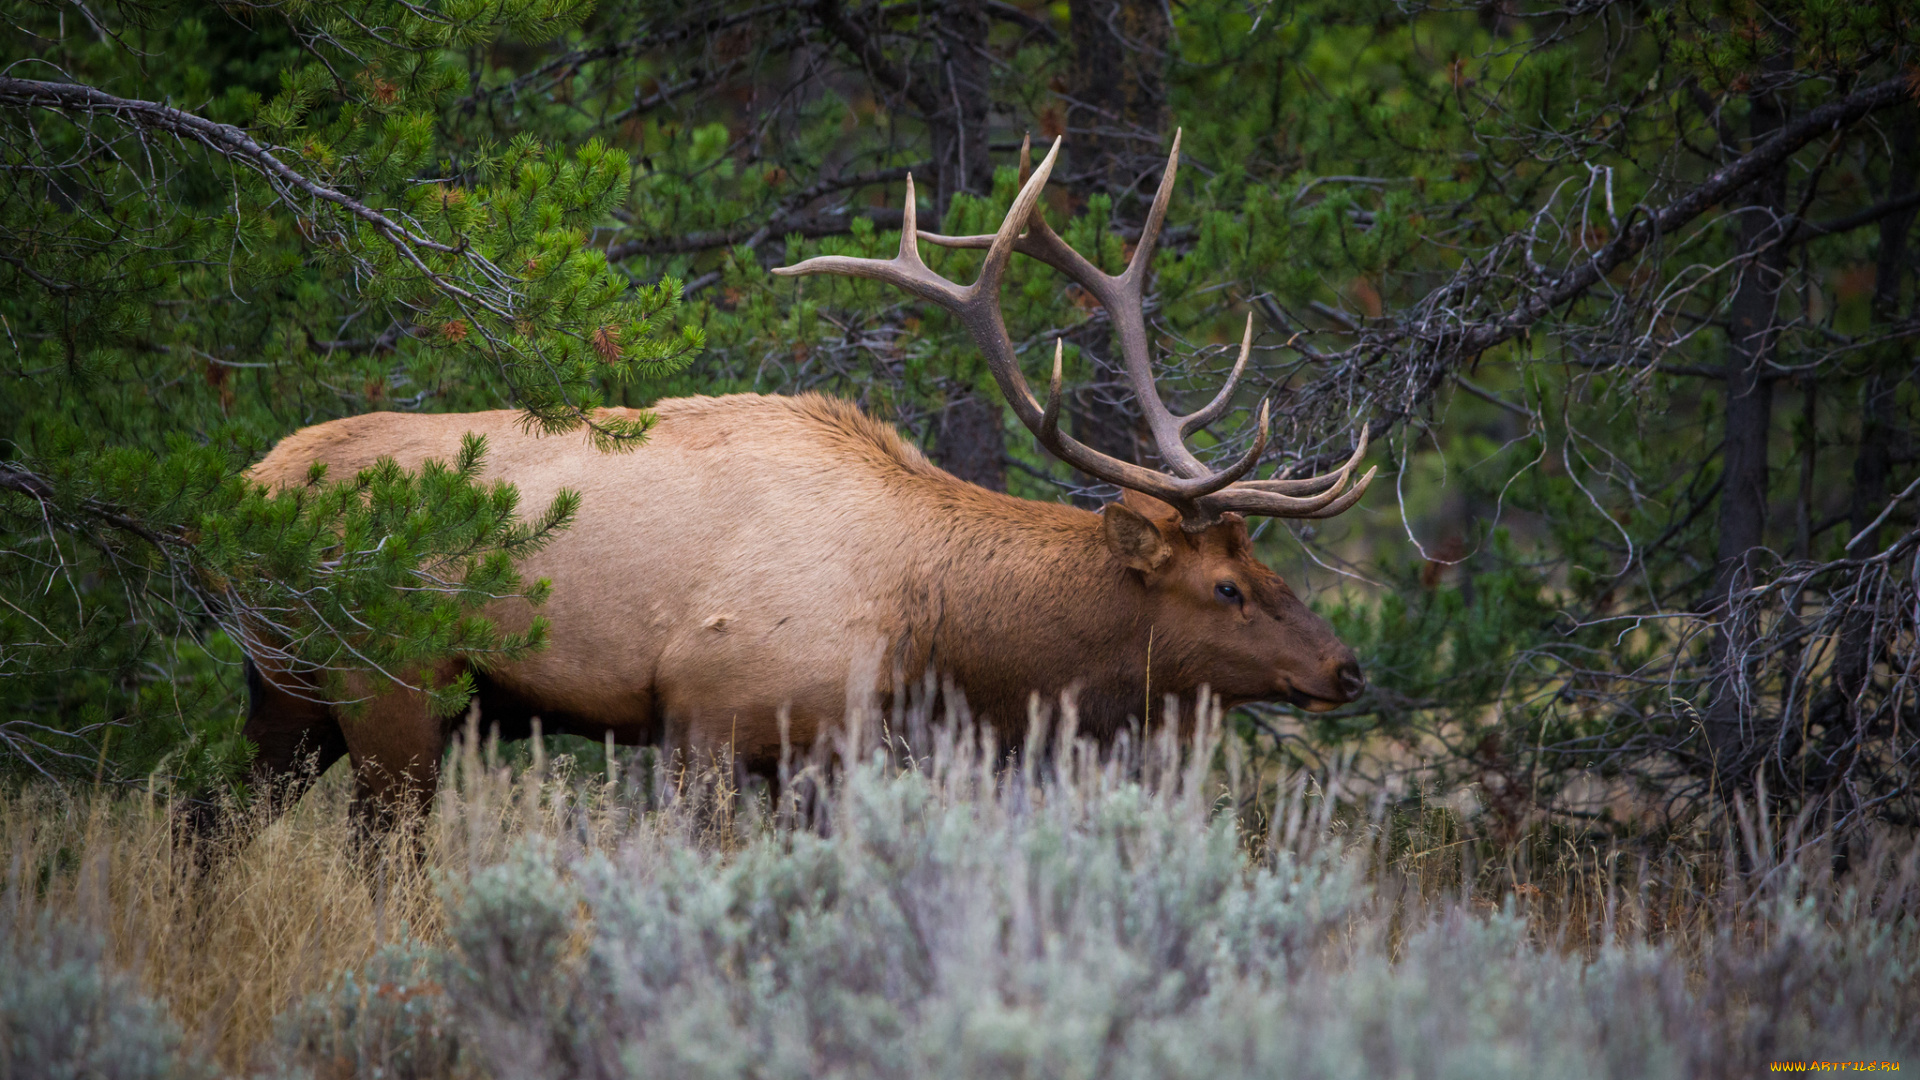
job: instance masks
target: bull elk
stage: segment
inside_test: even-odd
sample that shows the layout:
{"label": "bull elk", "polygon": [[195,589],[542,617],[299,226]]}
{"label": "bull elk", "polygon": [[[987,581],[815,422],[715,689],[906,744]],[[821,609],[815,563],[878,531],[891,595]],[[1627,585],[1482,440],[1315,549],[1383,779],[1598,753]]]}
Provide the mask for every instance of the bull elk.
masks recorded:
{"label": "bull elk", "polygon": [[[1008,744],[1024,730],[1029,695],[1076,691],[1083,732],[1110,738],[1152,694],[1192,695],[1207,686],[1226,704],[1280,700],[1318,711],[1352,700],[1365,685],[1352,651],[1253,553],[1244,515],[1324,519],[1355,505],[1375,473],[1348,482],[1366,450],[1366,435],[1337,471],[1305,479],[1248,479],[1268,444],[1265,404],[1252,446],[1225,468],[1211,469],[1184,440],[1224,414],[1251,347],[1251,319],[1228,382],[1204,409],[1182,416],[1168,410],[1155,389],[1142,296],[1178,164],[1178,139],[1128,268],[1110,277],[1050,230],[1039,203],[1060,143],[1029,173],[997,234],[954,238],[917,231],[910,178],[898,253],[891,261],[819,256],[776,273],[854,275],[890,283],[956,314],[979,346],[1016,415],[1051,454],[1125,493],[1098,513],[991,492],[944,473],[895,432],[843,401],[817,395],[693,397],[660,401],[650,439],[629,454],[600,454],[585,440],[531,435],[514,410],[455,415],[373,413],[308,427],[284,439],[251,472],[275,488],[303,483],[315,462],[354,472],[388,457],[407,467],[455,456],[466,432],[488,439],[487,473],[544,502],[566,486],[583,496],[575,525],[525,566],[552,581],[549,648],[521,661],[475,673],[481,719],[505,738],[524,737],[537,716],[546,730],[698,753],[728,753],[753,770],[775,763],[784,712],[798,746],[845,715],[851,659],[883,646],[893,671],[937,671]],[[257,748],[253,780],[297,797],[301,763],[352,757],[363,809],[429,804],[451,721],[433,717],[419,691],[392,689],[349,719],[320,699],[311,681],[255,655],[245,733]],[[1000,312],[998,292],[1013,252],[1042,261],[1091,294],[1112,316],[1128,377],[1167,473],[1109,457],[1060,430],[1061,360],[1058,345],[1044,404],[1027,387]],[[932,272],[919,258],[919,242],[987,251],[978,281],[964,288]],[[524,628],[532,613],[505,603],[489,613],[504,626]]]}

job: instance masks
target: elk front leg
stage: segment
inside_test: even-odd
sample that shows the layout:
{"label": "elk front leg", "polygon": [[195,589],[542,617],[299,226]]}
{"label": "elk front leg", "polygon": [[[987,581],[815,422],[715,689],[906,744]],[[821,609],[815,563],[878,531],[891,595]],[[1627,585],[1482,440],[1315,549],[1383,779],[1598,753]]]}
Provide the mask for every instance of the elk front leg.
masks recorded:
{"label": "elk front leg", "polygon": [[[416,864],[425,858],[422,830],[437,788],[448,723],[434,714],[426,691],[390,686],[355,715],[343,717],[340,725],[354,769],[356,785],[353,806],[355,846],[369,871],[377,869],[380,845],[398,830],[404,830]],[[439,686],[451,681],[464,669],[456,661],[438,666],[431,675]]]}

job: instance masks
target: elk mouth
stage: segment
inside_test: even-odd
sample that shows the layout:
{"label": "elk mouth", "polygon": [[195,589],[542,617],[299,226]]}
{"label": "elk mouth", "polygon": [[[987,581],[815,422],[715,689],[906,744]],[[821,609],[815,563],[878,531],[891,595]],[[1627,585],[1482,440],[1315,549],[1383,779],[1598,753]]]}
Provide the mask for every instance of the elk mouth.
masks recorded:
{"label": "elk mouth", "polygon": [[1311,713],[1320,713],[1332,710],[1346,703],[1348,699],[1335,699],[1321,697],[1290,687],[1284,695],[1289,704]]}
{"label": "elk mouth", "polygon": [[1320,685],[1328,685],[1333,693],[1325,696],[1304,690],[1288,678],[1282,696],[1291,704],[1307,712],[1322,713],[1357,700],[1366,688],[1366,681],[1358,664],[1349,658],[1337,666],[1330,679]]}

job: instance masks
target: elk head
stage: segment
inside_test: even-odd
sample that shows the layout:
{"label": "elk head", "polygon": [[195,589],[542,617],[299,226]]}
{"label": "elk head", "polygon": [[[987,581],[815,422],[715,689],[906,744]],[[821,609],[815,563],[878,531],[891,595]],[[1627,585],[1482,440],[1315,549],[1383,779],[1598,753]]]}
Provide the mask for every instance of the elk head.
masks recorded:
{"label": "elk head", "polygon": [[[983,352],[1001,390],[1023,423],[1050,453],[1090,476],[1120,486],[1124,498],[1103,508],[1105,544],[1146,588],[1154,625],[1183,683],[1210,685],[1227,703],[1281,699],[1318,712],[1353,700],[1365,685],[1352,652],[1253,552],[1244,517],[1327,518],[1358,503],[1376,470],[1348,483],[1368,447],[1364,426],[1351,457],[1335,471],[1307,478],[1250,479],[1266,450],[1270,415],[1263,400],[1252,445],[1224,468],[1212,468],[1185,446],[1185,438],[1225,415],[1253,343],[1250,316],[1235,365],[1221,389],[1205,407],[1185,415],[1173,414],[1156,391],[1144,312],[1145,279],[1176,179],[1180,138],[1177,132],[1169,161],[1129,266],[1118,276],[1104,273],[1068,245],[1047,224],[1038,201],[1061,147],[1058,139],[1035,170],[1026,144],[1021,151],[1022,186],[1000,229],[993,235],[954,237],[918,231],[913,181],[908,177],[899,251],[891,261],[826,255],[773,271],[785,275],[831,273],[882,280],[955,313]],[[1057,339],[1047,401],[1042,405],[1028,388],[999,306],[999,286],[1015,251],[1045,263],[1083,288],[1107,310],[1119,338],[1124,368],[1167,473],[1096,452],[1059,429],[1063,352]],[[921,239],[945,247],[987,250],[980,276],[971,286],[961,286],[929,270],[918,254]]]}

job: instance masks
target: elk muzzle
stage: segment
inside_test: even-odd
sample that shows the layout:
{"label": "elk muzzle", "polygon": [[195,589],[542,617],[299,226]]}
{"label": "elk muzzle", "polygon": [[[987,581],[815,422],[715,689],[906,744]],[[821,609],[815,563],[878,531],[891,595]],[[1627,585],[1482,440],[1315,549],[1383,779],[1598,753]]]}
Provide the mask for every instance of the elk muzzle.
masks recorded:
{"label": "elk muzzle", "polygon": [[1341,654],[1331,658],[1324,664],[1316,679],[1308,680],[1289,679],[1284,696],[1294,706],[1313,713],[1325,712],[1356,700],[1366,688],[1366,680],[1357,660],[1350,651],[1342,648]]}

